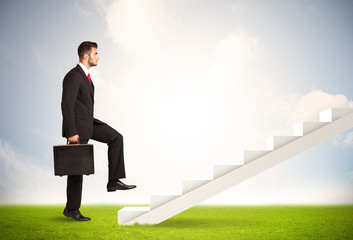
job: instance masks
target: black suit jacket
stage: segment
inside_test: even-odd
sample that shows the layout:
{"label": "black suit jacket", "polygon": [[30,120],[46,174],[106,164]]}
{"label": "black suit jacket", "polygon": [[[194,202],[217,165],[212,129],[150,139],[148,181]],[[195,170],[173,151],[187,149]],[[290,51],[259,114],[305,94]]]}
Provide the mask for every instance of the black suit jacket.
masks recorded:
{"label": "black suit jacket", "polygon": [[64,78],[63,83],[63,87],[61,107],[62,111],[63,119],[62,132],[62,136],[67,138],[78,134],[81,140],[88,140],[92,137],[93,127],[94,123],[104,124],[104,123],[93,117],[94,109],[94,88],[93,84],[91,85],[89,81],[82,68],[78,65],[68,72]]}

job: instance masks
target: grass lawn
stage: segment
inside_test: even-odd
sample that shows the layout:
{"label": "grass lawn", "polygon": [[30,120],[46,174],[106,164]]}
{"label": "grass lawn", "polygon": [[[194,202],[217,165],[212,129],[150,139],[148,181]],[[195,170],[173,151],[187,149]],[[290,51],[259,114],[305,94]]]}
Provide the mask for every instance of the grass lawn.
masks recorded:
{"label": "grass lawn", "polygon": [[19,205],[19,206],[0,205],[0,239],[194,239],[198,240],[207,239],[244,239],[248,240],[255,239],[291,239],[295,240],[304,239],[353,239],[353,205],[347,206],[262,206],[255,207],[211,206],[198,206],[190,209],[158,225],[143,225],[123,226],[117,225],[117,211],[123,206],[103,205],[88,205],[81,208],[83,215],[93,218],[88,222],[77,222],[62,215],[63,206],[50,205],[32,206]]}

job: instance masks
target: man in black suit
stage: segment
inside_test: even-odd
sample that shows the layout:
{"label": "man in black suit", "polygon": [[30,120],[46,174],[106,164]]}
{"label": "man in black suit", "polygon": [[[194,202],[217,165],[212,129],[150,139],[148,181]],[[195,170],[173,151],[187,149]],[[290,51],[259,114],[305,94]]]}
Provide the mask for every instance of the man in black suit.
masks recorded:
{"label": "man in black suit", "polygon": [[[89,71],[90,67],[97,65],[98,60],[97,43],[85,41],[81,43],[78,48],[79,62],[76,67],[69,71],[64,78],[63,83],[63,87],[61,107],[63,118],[62,136],[67,138],[69,143],[77,143],[86,144],[91,139],[108,144],[108,155],[109,169],[107,189],[108,192],[119,190],[127,190],[137,187],[134,185],[126,185],[118,179],[125,178],[124,158],[123,149],[123,139],[122,135],[105,123],[99,120],[94,118],[93,114],[94,110],[94,86],[90,77]],[[90,218],[82,216],[79,210],[81,203],[83,175],[72,175],[67,177],[67,202],[63,214],[68,217],[70,217],[77,221],[89,221]]]}

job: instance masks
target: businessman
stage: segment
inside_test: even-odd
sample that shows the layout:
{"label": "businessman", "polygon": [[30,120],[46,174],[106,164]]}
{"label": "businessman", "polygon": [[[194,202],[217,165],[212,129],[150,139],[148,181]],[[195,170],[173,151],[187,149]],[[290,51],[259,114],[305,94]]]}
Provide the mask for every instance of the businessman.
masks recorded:
{"label": "businessman", "polygon": [[[123,136],[110,126],[94,117],[94,85],[90,76],[89,69],[97,64],[99,58],[97,50],[98,46],[95,42],[84,41],[78,47],[79,62],[76,67],[69,71],[64,78],[63,83],[63,87],[61,107],[63,118],[62,135],[71,143],[77,143],[86,144],[91,139],[108,144],[108,166],[109,170],[108,176],[107,191],[110,192],[118,190],[127,190],[135,188],[135,185],[126,185],[120,179],[125,178],[124,156],[123,149]],[[81,204],[83,175],[72,175],[67,177],[67,202],[63,213],[65,216],[70,217],[77,221],[88,221],[92,219],[82,216],[79,210]]]}

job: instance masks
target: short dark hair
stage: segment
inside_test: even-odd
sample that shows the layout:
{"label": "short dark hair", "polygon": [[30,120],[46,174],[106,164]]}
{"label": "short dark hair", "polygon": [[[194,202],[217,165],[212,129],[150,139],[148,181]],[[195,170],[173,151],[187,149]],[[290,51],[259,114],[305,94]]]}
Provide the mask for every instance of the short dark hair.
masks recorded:
{"label": "short dark hair", "polygon": [[91,53],[91,49],[92,47],[94,48],[98,48],[98,46],[96,42],[86,41],[85,41],[81,43],[78,48],[78,53],[80,61],[82,59],[83,59],[84,54],[88,53],[89,54]]}

